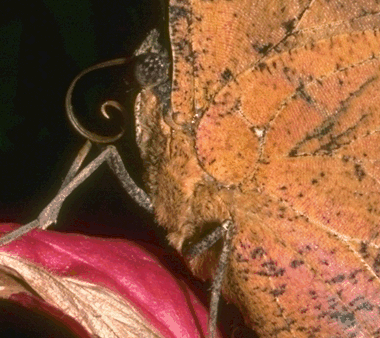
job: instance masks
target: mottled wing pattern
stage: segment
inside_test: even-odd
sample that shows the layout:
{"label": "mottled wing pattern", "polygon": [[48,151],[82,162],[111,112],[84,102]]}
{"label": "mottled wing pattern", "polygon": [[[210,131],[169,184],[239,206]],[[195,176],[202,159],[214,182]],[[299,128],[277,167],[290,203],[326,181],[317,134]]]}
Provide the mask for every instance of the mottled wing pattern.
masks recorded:
{"label": "mottled wing pattern", "polygon": [[[195,241],[214,223],[232,217],[236,227],[233,251],[223,293],[238,305],[247,318],[247,323],[263,337],[294,338],[380,337],[380,78],[380,37],[379,4],[375,1],[327,1],[171,0],[169,4],[169,24],[173,57],[172,116],[179,129],[172,130],[162,122],[158,108],[152,109],[159,129],[150,128],[151,149],[161,157],[148,156],[148,179],[158,219],[168,229],[170,242],[180,250],[186,243]],[[210,257],[192,266],[198,275],[206,276],[205,267],[213,269],[216,263]]]}
{"label": "mottled wing pattern", "polygon": [[202,114],[217,91],[239,74],[270,55],[300,45],[336,34],[356,30],[360,31],[377,27],[380,22],[380,18],[377,14],[379,5],[374,1],[335,1],[289,0],[285,1],[271,0],[213,0],[209,1],[171,0],[169,6],[169,21],[173,58],[173,85],[172,104],[175,117],[179,124],[191,121],[195,114]]}
{"label": "mottled wing pattern", "polygon": [[288,28],[286,22],[289,22],[307,7],[307,1],[286,1],[290,4],[286,6],[282,1],[262,1],[240,0],[238,1],[170,1],[169,12],[170,31],[173,56],[173,83],[172,104],[177,123],[181,124],[191,121],[194,113],[201,114],[217,91],[235,76],[255,62],[265,53],[285,37]]}

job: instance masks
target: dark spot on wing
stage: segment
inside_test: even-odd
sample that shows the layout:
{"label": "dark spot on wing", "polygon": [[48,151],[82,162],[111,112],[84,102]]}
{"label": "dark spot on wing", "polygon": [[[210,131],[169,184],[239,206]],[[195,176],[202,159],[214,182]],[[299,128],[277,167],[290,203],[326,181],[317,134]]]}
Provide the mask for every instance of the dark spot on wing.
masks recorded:
{"label": "dark spot on wing", "polygon": [[362,181],[363,179],[366,175],[364,169],[360,166],[362,165],[357,164],[356,163],[354,167],[355,169],[355,175],[359,181]]}
{"label": "dark spot on wing", "polygon": [[282,24],[282,25],[286,31],[286,34],[291,34],[293,31],[295,27],[296,23],[296,19],[293,18],[293,19],[287,21]]}
{"label": "dark spot on wing", "polygon": [[290,263],[290,267],[293,268],[297,268],[305,263],[304,262],[303,260],[294,260]]}
{"label": "dark spot on wing", "polygon": [[226,82],[232,79],[233,75],[230,69],[227,68],[222,72],[221,77],[224,82]]}
{"label": "dark spot on wing", "polygon": [[343,282],[346,278],[344,274],[340,274],[336,276],[329,280],[326,280],[327,283],[332,284],[337,284]]}
{"label": "dark spot on wing", "polygon": [[355,313],[349,312],[345,307],[339,311],[335,311],[330,314],[330,318],[335,320],[343,325],[348,328],[350,327],[354,327],[356,324],[356,319],[354,314]]}
{"label": "dark spot on wing", "polygon": [[379,275],[380,271],[380,251],[375,258],[374,260],[373,267],[374,270],[377,275]]}
{"label": "dark spot on wing", "polygon": [[297,86],[296,91],[300,97],[304,100],[309,104],[312,104],[314,101],[311,96],[307,93],[303,82],[300,82],[298,88]]}
{"label": "dark spot on wing", "polygon": [[361,241],[360,246],[359,252],[363,258],[368,258],[370,256],[368,252],[368,244],[366,242],[362,242]]}
{"label": "dark spot on wing", "polygon": [[280,296],[285,293],[286,289],[286,284],[283,284],[281,285],[277,288],[276,288],[269,292],[274,296],[276,297]]}
{"label": "dark spot on wing", "polygon": [[265,55],[273,46],[272,42],[267,44],[263,44],[261,45],[257,44],[253,44],[252,47],[259,53],[263,55]]}
{"label": "dark spot on wing", "polygon": [[261,264],[261,266],[263,269],[257,272],[258,275],[270,277],[279,277],[283,276],[286,270],[284,268],[280,267],[277,266],[277,262],[270,259],[270,260],[267,261]]}
{"label": "dark spot on wing", "polygon": [[266,253],[262,247],[258,247],[254,249],[253,249],[251,253],[252,260],[253,259],[261,259]]}

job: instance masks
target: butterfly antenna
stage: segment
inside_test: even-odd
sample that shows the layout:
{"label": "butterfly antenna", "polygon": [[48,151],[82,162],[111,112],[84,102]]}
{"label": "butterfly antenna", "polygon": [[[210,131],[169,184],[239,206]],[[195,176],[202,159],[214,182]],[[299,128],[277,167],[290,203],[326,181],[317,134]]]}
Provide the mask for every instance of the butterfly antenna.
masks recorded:
{"label": "butterfly antenna", "polygon": [[[82,77],[91,72],[96,70],[113,66],[119,66],[125,64],[127,60],[126,58],[117,58],[119,59],[110,60],[90,67],[84,70],[77,75],[71,83],[67,91],[65,101],[65,107],[68,118],[78,133],[79,133],[86,138],[96,143],[111,143],[116,141],[122,137],[124,133],[123,128],[117,135],[111,136],[102,136],[90,131],[83,127],[75,115],[74,110],[72,103],[72,98],[74,89],[77,83]],[[110,107],[116,108],[118,110],[122,113],[124,110],[123,106],[117,102],[113,100],[109,100],[102,104],[101,109],[101,113],[105,118],[109,119],[110,117],[107,112],[107,108]]]}
{"label": "butterfly antenna", "polygon": [[[127,60],[126,58],[117,58],[119,59],[110,60],[90,67],[79,73],[74,79],[67,90],[65,102],[67,116],[70,121],[78,133],[79,133],[90,141],[97,143],[113,143],[122,137],[124,133],[123,129],[117,135],[111,136],[103,136],[92,132],[83,127],[75,116],[74,109],[72,103],[72,98],[74,89],[77,83],[82,77],[91,72],[100,69],[115,66],[119,66],[125,64]],[[146,192],[137,186],[125,168],[119,154],[117,153],[118,157],[114,155],[107,157],[106,161],[111,169],[118,178],[126,191],[136,202],[140,206],[150,213],[153,213],[153,208],[149,197]],[[123,112],[124,110],[123,106],[115,100],[108,100],[103,103],[100,109],[101,114],[106,118],[109,119],[110,117],[107,111],[107,108],[111,107]]]}

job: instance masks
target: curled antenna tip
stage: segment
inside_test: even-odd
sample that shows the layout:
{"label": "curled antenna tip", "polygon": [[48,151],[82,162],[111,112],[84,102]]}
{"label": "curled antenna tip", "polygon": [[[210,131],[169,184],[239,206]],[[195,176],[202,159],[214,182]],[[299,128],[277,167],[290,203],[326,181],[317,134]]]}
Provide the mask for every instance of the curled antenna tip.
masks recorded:
{"label": "curled antenna tip", "polygon": [[[73,91],[77,83],[82,77],[91,72],[100,69],[124,64],[128,60],[125,58],[117,58],[119,59],[110,60],[90,67],[84,70],[77,75],[71,83],[67,91],[65,101],[65,105],[66,113],[70,122],[71,122],[76,131],[86,138],[96,143],[110,143],[114,142],[123,136],[124,132],[124,128],[117,135],[111,136],[103,136],[90,131],[83,127],[75,115],[72,103],[72,99]],[[115,101],[110,100],[103,103],[100,110],[102,115],[108,119],[111,118],[107,111],[107,107],[111,106],[122,112],[124,109],[122,105]]]}
{"label": "curled antenna tip", "polygon": [[101,106],[100,110],[102,114],[105,118],[110,119],[110,116],[107,111],[107,107],[112,107],[122,112],[124,111],[124,107],[118,102],[113,100],[107,100],[109,101],[105,101]]}

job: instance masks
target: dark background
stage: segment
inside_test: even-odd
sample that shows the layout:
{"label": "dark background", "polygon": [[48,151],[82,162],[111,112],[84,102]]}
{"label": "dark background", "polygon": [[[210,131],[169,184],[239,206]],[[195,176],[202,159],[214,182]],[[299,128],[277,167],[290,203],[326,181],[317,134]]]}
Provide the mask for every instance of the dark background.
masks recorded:
{"label": "dark background", "polygon": [[[162,30],[166,26],[160,0],[107,1],[95,0],[38,0],[28,1],[2,0],[0,5],[0,220],[26,224],[34,219],[56,194],[69,167],[85,140],[75,132],[67,120],[64,109],[65,93],[72,79],[82,70],[96,63],[119,57],[130,57],[152,28],[158,27]],[[194,292],[207,304],[209,284],[192,279],[177,254],[166,243],[164,230],[156,225],[153,218],[131,200],[105,165],[104,165],[65,202],[54,230],[101,236],[127,238],[146,246],[153,245],[164,249],[160,260],[179,278],[187,279]],[[93,120],[98,106],[107,99],[117,99],[125,105],[130,114],[125,117],[127,134],[117,145],[130,174],[142,187],[141,174],[142,166],[134,140],[133,117],[133,101],[138,89],[130,74],[130,70],[127,65],[110,70],[105,70],[89,76],[76,90],[74,105],[78,113],[88,117],[84,121]],[[235,308],[224,303],[221,315],[228,337],[241,321]],[[99,120],[89,127],[102,132],[104,120]],[[120,122],[117,118],[110,127],[111,134],[117,132]],[[236,337],[247,336],[243,333],[235,332]],[[96,147],[91,155],[96,156]]]}
{"label": "dark background", "polygon": [[[162,26],[162,12],[159,0],[117,1],[77,0],[71,1],[47,0],[35,1],[2,1],[0,7],[1,24],[0,29],[0,110],[0,216],[3,221],[15,221],[23,224],[33,220],[56,193],[64,176],[79,149],[84,143],[84,139],[76,133],[67,120],[64,109],[65,93],[72,79],[82,70],[92,65],[112,58],[132,56],[133,52],[153,27]],[[129,199],[106,169],[102,167],[93,178],[76,190],[73,197],[65,203],[56,230],[62,230],[75,220],[84,222],[104,224],[108,229],[83,228],[69,229],[91,234],[124,235],[131,230],[134,237],[140,233],[142,238],[147,239],[147,229],[140,231],[130,224],[147,223],[144,213]],[[130,110],[137,87],[128,76],[128,71],[120,67],[107,71],[101,71],[87,77],[89,81],[76,90],[74,105],[79,114],[97,115],[97,107],[107,99],[117,98],[128,103]],[[124,155],[126,164],[140,183],[140,161],[133,140],[133,116],[131,111],[127,123],[131,130],[119,144],[120,150]]]}

